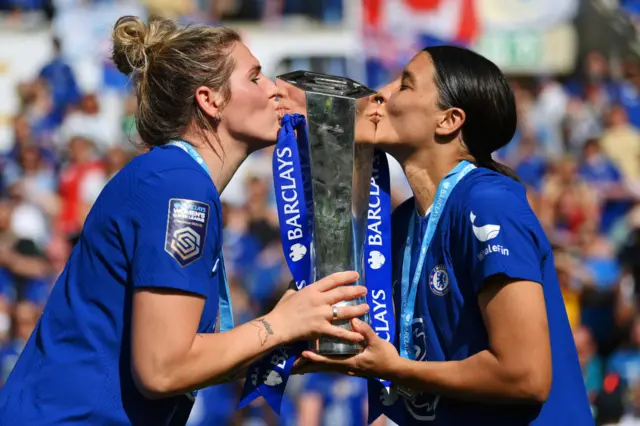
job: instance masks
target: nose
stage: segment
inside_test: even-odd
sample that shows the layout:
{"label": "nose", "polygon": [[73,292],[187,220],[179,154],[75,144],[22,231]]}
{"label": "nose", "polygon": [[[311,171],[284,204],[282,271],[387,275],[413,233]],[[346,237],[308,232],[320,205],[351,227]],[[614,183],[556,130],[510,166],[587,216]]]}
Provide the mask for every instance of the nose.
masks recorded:
{"label": "nose", "polygon": [[388,96],[386,95],[384,90],[380,90],[375,94],[371,96],[371,102],[377,104],[377,105],[381,105],[387,102]]}
{"label": "nose", "polygon": [[282,94],[280,93],[280,89],[277,85],[275,81],[265,76],[265,77],[269,82],[270,83],[268,91],[269,97],[269,99],[274,99],[277,101],[280,96],[281,98]]}
{"label": "nose", "polygon": [[279,101],[283,100],[288,98],[288,94],[287,89],[276,83],[276,87],[274,88],[274,92],[276,100]]}

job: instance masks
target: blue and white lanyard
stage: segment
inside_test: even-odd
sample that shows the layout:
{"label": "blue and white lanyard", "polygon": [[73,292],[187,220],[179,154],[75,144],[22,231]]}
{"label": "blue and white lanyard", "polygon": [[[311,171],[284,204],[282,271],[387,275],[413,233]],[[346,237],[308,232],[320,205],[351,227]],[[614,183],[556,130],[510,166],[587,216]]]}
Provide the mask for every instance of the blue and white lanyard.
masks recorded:
{"label": "blue and white lanyard", "polygon": [[410,221],[402,267],[401,290],[400,341],[400,353],[403,358],[414,359],[412,326],[418,285],[421,278],[428,249],[432,240],[446,202],[454,188],[467,173],[476,168],[473,164],[467,161],[462,161],[439,183],[427,225],[427,229],[421,243],[420,251],[413,278],[410,282],[412,251],[416,218],[415,210]]}
{"label": "blue and white lanyard", "polygon": [[[223,254],[221,248],[219,260],[219,267],[223,277],[224,285],[219,286],[220,331],[224,332],[234,328],[233,310],[231,301],[228,281],[225,267]],[[168,144],[181,148],[195,160],[205,171],[211,177],[210,170],[202,157],[195,149],[192,145],[183,141],[175,140],[171,140]]]}

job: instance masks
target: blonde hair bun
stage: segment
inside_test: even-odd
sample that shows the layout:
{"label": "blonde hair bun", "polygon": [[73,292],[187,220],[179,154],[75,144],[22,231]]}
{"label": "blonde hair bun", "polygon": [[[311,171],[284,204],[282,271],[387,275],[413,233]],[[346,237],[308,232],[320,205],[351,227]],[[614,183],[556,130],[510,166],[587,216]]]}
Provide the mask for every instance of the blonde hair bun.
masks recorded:
{"label": "blonde hair bun", "polygon": [[115,24],[112,35],[113,43],[113,49],[112,58],[119,71],[126,75],[130,75],[135,72],[140,73],[144,73],[149,67],[153,52],[159,50],[165,42],[172,38],[177,29],[175,23],[170,20],[158,18],[151,18],[148,25],[143,22],[138,16],[122,16]]}

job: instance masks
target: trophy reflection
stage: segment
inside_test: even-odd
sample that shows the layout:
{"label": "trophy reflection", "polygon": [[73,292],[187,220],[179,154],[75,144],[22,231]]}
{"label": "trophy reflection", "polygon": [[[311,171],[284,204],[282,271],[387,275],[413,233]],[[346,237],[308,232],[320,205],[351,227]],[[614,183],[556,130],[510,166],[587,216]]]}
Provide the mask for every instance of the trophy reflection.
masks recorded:
{"label": "trophy reflection", "polygon": [[[314,230],[311,247],[311,257],[313,268],[313,280],[316,281],[333,273],[348,270],[355,270],[361,276],[356,284],[365,285],[364,250],[373,156],[373,144],[356,143],[356,123],[358,114],[362,115],[374,91],[350,79],[305,71],[297,71],[278,76],[276,82],[280,96],[278,109],[284,114],[304,114],[307,120],[310,162],[310,173],[313,198]],[[323,336],[312,343],[312,350],[325,355],[347,355],[359,353],[363,349],[362,345],[344,341],[331,337]],[[366,303],[366,297],[339,303],[338,307]],[[350,320],[337,320],[334,324],[351,330]],[[362,320],[370,321],[367,314]]]}

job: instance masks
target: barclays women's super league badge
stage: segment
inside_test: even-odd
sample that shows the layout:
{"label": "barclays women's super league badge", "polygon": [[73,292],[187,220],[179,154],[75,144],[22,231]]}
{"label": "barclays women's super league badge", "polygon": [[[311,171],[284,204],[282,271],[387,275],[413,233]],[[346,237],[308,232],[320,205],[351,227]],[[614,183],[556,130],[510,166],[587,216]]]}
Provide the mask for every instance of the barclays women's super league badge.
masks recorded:
{"label": "barclays women's super league badge", "polygon": [[209,205],[199,201],[183,199],[171,199],[169,202],[169,207],[165,240],[165,251],[169,254],[183,267],[187,266],[201,257],[206,236],[207,228],[209,217]]}
{"label": "barclays women's super league badge", "polygon": [[447,294],[449,290],[449,277],[445,265],[440,264],[434,267],[431,272],[429,278],[429,286],[431,290],[435,295],[439,296],[443,296]]}

